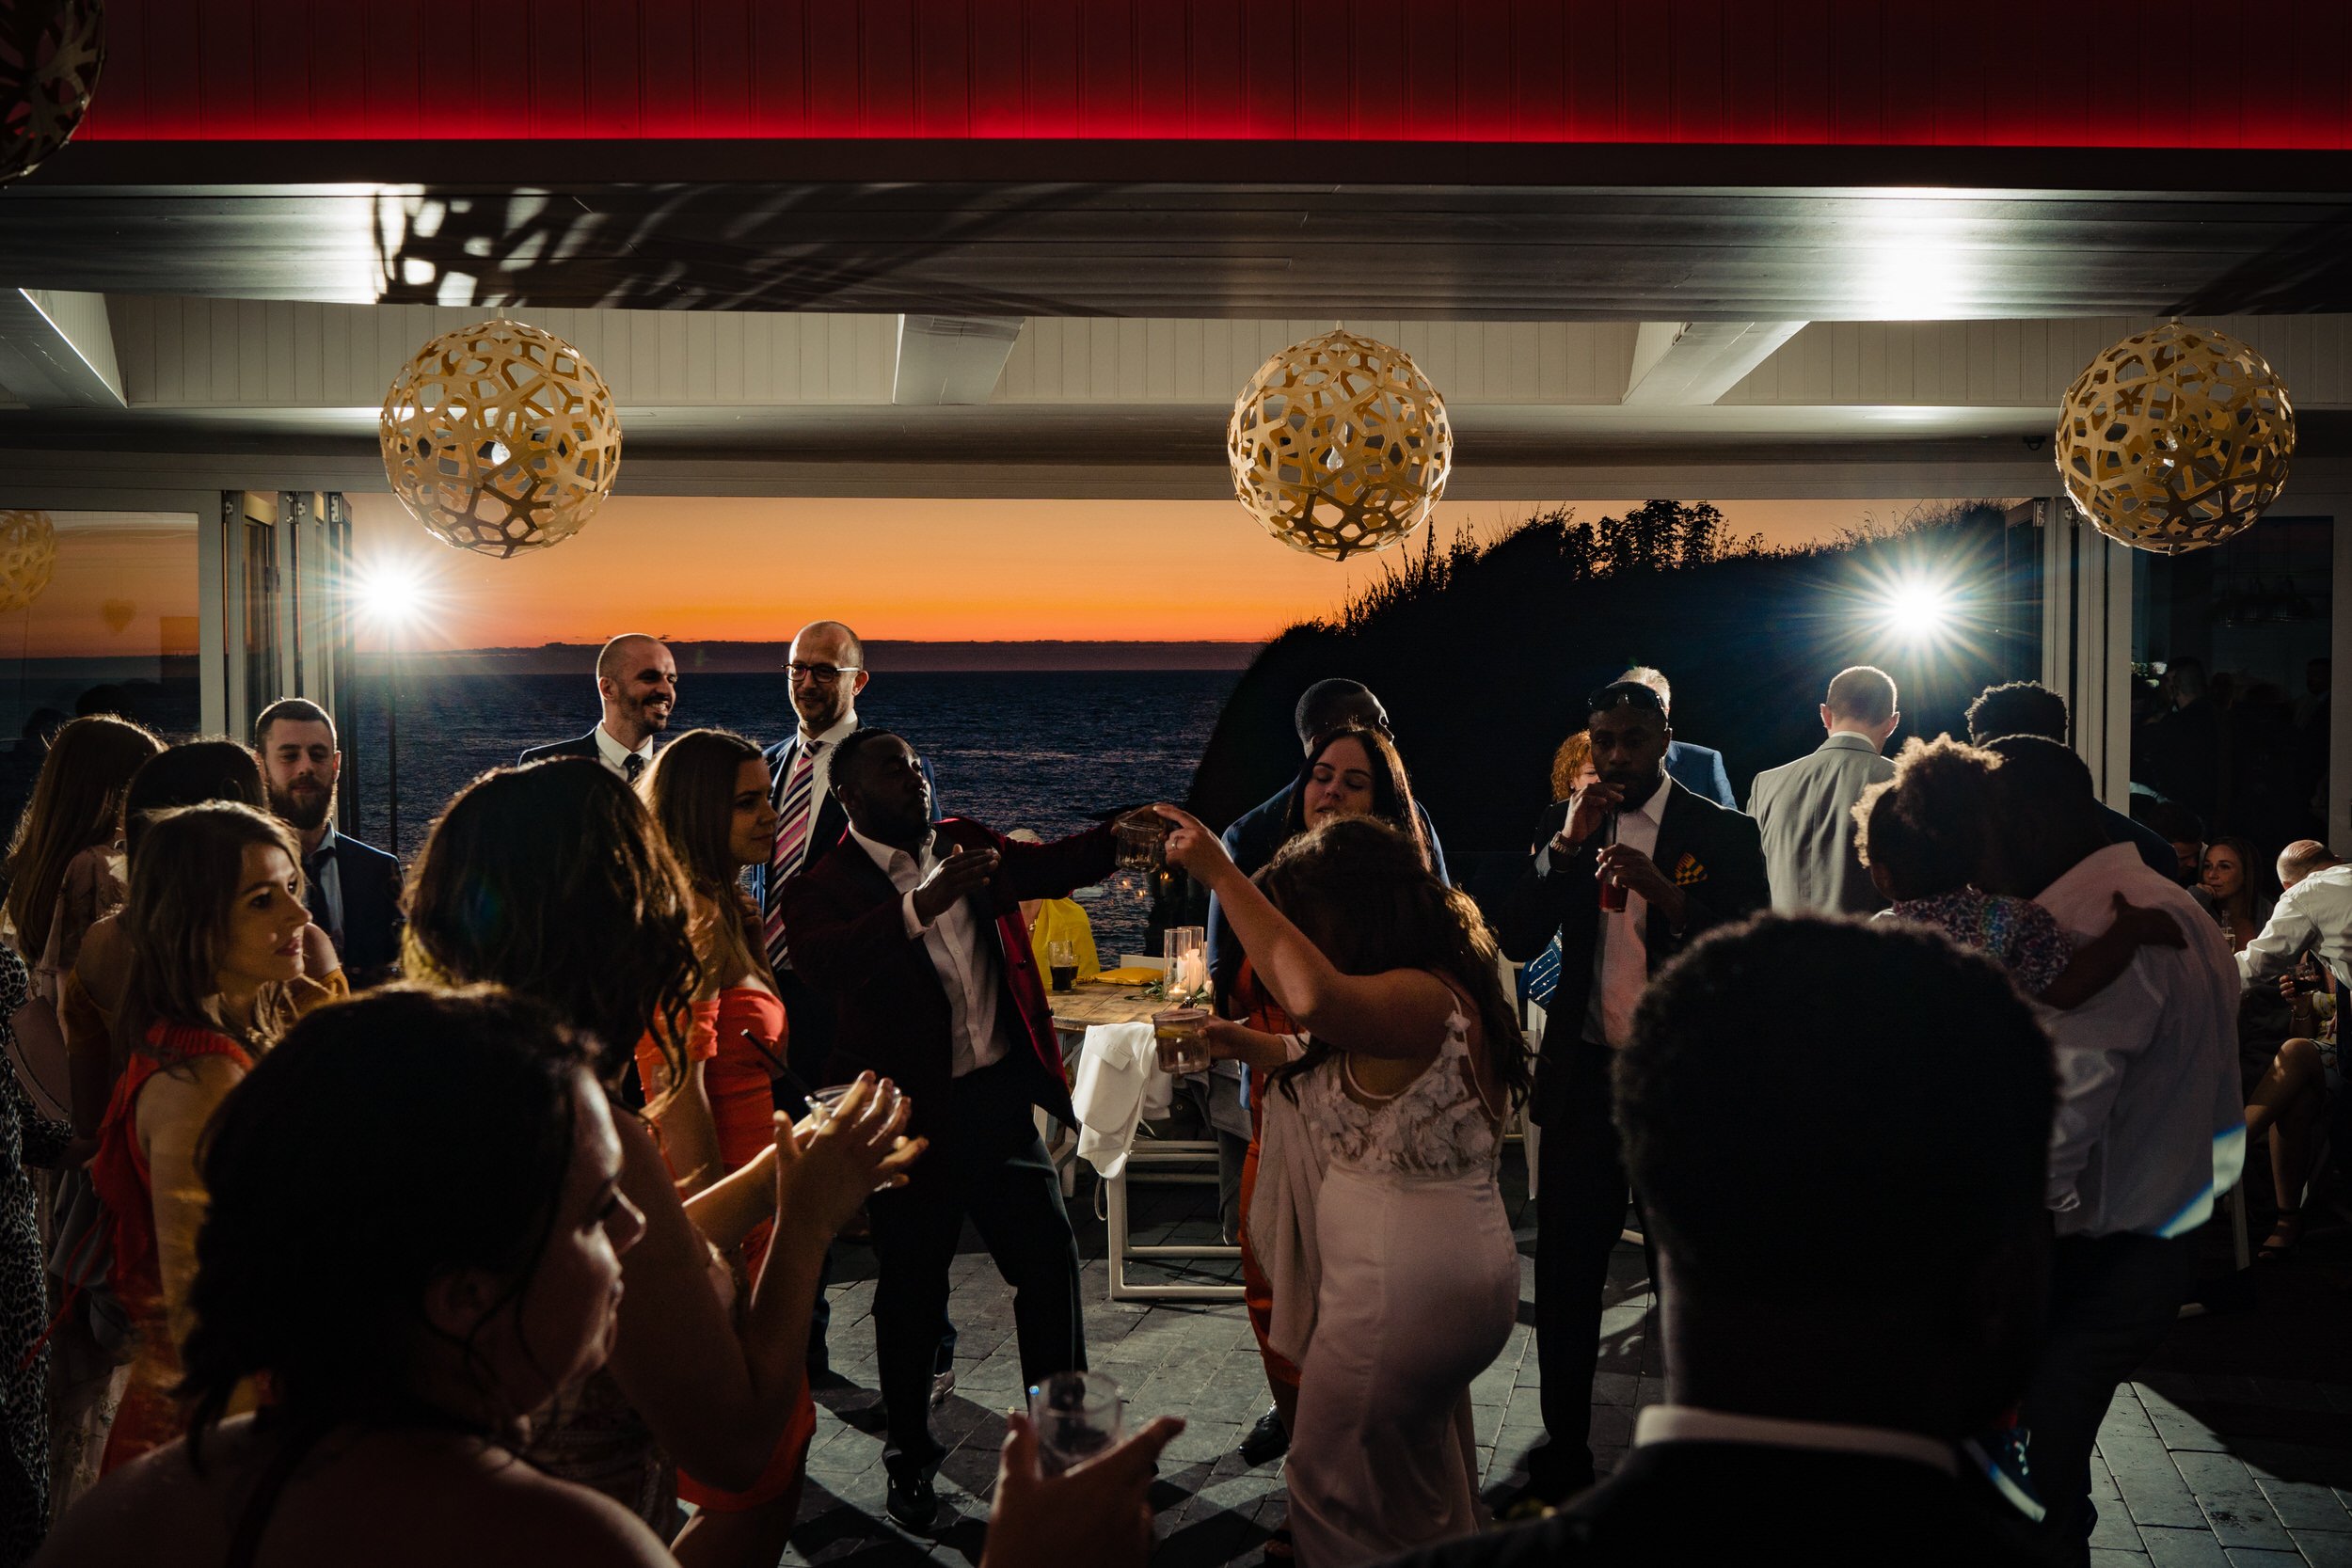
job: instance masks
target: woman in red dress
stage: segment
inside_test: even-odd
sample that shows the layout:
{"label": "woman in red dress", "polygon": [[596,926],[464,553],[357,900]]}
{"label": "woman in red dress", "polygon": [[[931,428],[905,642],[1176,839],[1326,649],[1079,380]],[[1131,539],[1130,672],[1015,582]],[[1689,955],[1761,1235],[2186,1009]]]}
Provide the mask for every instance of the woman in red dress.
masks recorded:
{"label": "woman in red dress", "polygon": [[303,978],[307,911],[296,847],[285,826],[247,805],[220,802],[187,807],[161,816],[146,831],[122,921],[134,959],[117,1022],[119,1046],[128,1059],[102,1121],[90,1175],[112,1220],[112,1287],[133,1319],[138,1348],[101,1466],[105,1472],[178,1437],[184,1422],[170,1392],[181,1376],[180,1352],[204,1198],[196,1158],[201,1135],[215,1108],[294,1017],[294,984]]}
{"label": "woman in red dress", "polygon": [[[703,975],[682,1082],[674,1084],[663,1054],[650,1035],[640,1041],[637,1059],[641,1082],[673,1170],[688,1194],[773,1151],[772,1075],[785,1056],[787,1025],[753,910],[738,887],[742,867],[768,863],[777,828],[769,770],[755,743],[733,732],[700,728],[679,736],[663,749],[639,787],[690,890],[691,927]],[[814,1407],[803,1382],[795,1417],[756,1484],[745,1491],[725,1491],[681,1472],[678,1494],[700,1511],[690,1530],[739,1544],[744,1560],[771,1561],[782,1555],[798,1512],[807,1450],[814,1430]],[[741,1282],[757,1277],[772,1226],[762,1222],[737,1248]]]}

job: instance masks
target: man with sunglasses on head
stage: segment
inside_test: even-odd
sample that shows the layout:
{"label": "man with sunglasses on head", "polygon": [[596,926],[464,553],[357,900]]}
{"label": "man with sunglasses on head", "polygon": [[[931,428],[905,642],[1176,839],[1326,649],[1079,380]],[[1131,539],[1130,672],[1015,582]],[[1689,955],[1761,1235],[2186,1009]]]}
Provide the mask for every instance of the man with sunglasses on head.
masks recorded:
{"label": "man with sunglasses on head", "polygon": [[1591,1485],[1596,1476],[1590,1436],[1591,1403],[1611,1255],[1624,1227],[1630,1188],[1611,1109],[1613,1064],[1630,1037],[1634,1008],[1652,977],[1704,931],[1746,918],[1770,904],[1768,871],[1757,822],[1686,787],[1668,774],[1667,753],[1673,739],[1663,699],[1649,685],[1625,678],[1592,692],[1583,705],[1596,779],[1547,808],[1532,841],[1542,847],[1487,911],[1503,954],[1524,963],[1558,938],[1563,958],[1528,1112],[1540,1130],[1536,1188],[1535,1326],[1547,1440],[1527,1455],[1531,1497],[1555,1504]]}

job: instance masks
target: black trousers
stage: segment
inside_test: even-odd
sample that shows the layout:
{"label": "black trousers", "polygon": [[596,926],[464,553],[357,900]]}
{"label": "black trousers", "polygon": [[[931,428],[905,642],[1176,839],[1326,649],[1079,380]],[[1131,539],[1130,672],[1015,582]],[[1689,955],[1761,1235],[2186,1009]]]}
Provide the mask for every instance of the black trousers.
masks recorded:
{"label": "black trousers", "polygon": [[2141,1235],[2060,1238],[2053,1246],[2045,1339],[2024,1407],[2023,1420],[2030,1433],[2028,1460],[2036,1491],[2048,1511],[2041,1528],[2056,1561],[2089,1563],[2089,1538],[2097,1517],[2089,1497],[2089,1460],[2099,1428],[2115,1392],[2160,1344],[2195,1286],[2197,1262],[2194,1236],[2163,1239]]}
{"label": "black trousers", "polygon": [[1528,1455],[1531,1483],[1541,1496],[1559,1499],[1592,1483],[1595,1466],[1589,1438],[1603,1298],[1612,1253],[1623,1228],[1630,1192],[1611,1109],[1613,1051],[1579,1039],[1564,1060],[1569,1085],[1564,1108],[1542,1125],[1538,1148],[1535,1327],[1546,1441]]}
{"label": "black trousers", "polygon": [[1013,1289],[1016,1332],[1024,1381],[1031,1385],[1055,1371],[1087,1369],[1079,1294],[1077,1245],[1062,1203],[1057,1173],[1034,1125],[1023,1081],[1006,1062],[953,1081],[942,1105],[923,1117],[932,1141],[904,1189],[874,1196],[868,1205],[879,1271],[873,1307],[880,1384],[889,1425],[883,1462],[894,1474],[929,1473],[946,1454],[929,1429],[929,1396],[949,1296],[949,1269],[968,1215],[1004,1279]]}

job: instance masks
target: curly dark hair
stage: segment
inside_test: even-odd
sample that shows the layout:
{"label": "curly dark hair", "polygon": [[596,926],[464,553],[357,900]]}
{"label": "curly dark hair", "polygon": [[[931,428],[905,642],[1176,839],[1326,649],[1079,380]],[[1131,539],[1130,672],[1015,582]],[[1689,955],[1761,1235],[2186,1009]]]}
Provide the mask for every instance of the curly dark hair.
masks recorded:
{"label": "curly dark hair", "polygon": [[[1337,817],[1291,839],[1255,879],[1269,899],[1344,974],[1363,975],[1403,969],[1425,970],[1450,979],[1476,1006],[1494,1072],[1516,1104],[1524,1101],[1531,1082],[1530,1057],[1516,1009],[1500,978],[1497,943],[1474,902],[1433,874],[1416,842],[1376,817]],[[1273,1076],[1295,1100],[1298,1079],[1332,1056],[1336,1047],[1311,1037],[1306,1053]]]}
{"label": "curly dark hair", "polygon": [[2063,743],[2068,737],[2071,715],[2061,695],[2036,681],[2014,681],[1985,688],[1965,710],[1965,721],[1971,741],[1979,745],[2015,735],[2035,736]]}
{"label": "curly dark hair", "polygon": [[1294,837],[1306,830],[1305,799],[1315,768],[1332,746],[1343,740],[1354,740],[1363,747],[1372,764],[1374,816],[1395,829],[1412,843],[1425,866],[1432,861],[1404,763],[1392,740],[1377,729],[1358,725],[1341,725],[1319,734],[1309,746],[1304,764],[1290,791],[1284,816],[1285,838]]}
{"label": "curly dark hair", "polygon": [[668,1062],[670,1083],[683,1082],[682,1053],[702,974],[691,935],[691,901],[684,878],[638,796],[595,758],[570,757],[484,773],[456,796],[433,825],[407,881],[404,969],[411,977],[450,984],[500,984],[549,1004],[596,1042],[599,1076],[624,1095],[636,1043],[649,1029]]}
{"label": "curly dark hair", "polygon": [[1852,811],[1857,826],[1856,849],[1864,864],[1884,870],[1895,899],[1911,900],[1949,893],[1979,879],[1986,848],[1985,832],[1992,797],[1992,779],[2001,761],[1995,753],[1942,736],[1932,740],[1912,739],[1900,750],[1892,777],[1865,790]]}
{"label": "curly dark hair", "polygon": [[[225,1415],[241,1382],[266,1373],[277,1416],[312,1435],[341,1423],[404,1419],[426,1409],[411,1383],[414,1345],[434,1330],[421,1309],[430,1281],[455,1269],[483,1269],[503,1282],[500,1307],[523,1297],[553,1231],[575,1144],[574,1072],[593,1065],[588,1045],[545,1005],[491,986],[447,991],[401,984],[315,1012],[295,1025],[227,1098],[206,1133],[199,1158],[208,1208],[199,1235],[180,1398],[191,1405],[190,1454]],[[465,1362],[485,1392],[492,1392],[468,1342]]]}

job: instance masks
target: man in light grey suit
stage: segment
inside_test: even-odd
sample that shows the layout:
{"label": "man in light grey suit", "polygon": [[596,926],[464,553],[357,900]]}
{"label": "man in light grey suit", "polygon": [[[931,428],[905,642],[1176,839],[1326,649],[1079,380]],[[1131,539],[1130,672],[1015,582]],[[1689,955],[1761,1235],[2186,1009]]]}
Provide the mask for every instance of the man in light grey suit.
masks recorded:
{"label": "man in light grey suit", "polygon": [[1852,809],[1866,787],[1891,777],[1895,768],[1880,752],[1900,721],[1894,680],[1874,666],[1843,669],[1832,681],[1819,713],[1828,736],[1810,755],[1758,774],[1752,784],[1748,812],[1760,825],[1774,911],[1868,914],[1886,906],[1856,854]]}

